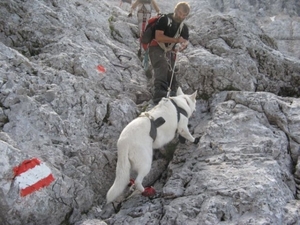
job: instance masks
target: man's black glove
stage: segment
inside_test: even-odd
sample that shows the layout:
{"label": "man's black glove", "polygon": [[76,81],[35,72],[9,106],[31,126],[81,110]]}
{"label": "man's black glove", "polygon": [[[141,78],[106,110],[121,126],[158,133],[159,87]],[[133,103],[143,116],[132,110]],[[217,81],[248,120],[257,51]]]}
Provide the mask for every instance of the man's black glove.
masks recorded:
{"label": "man's black glove", "polygon": [[198,144],[200,139],[200,137],[198,137],[196,138],[195,139],[193,143],[195,144]]}
{"label": "man's black glove", "polygon": [[128,17],[132,17],[132,13],[130,13],[129,12]]}

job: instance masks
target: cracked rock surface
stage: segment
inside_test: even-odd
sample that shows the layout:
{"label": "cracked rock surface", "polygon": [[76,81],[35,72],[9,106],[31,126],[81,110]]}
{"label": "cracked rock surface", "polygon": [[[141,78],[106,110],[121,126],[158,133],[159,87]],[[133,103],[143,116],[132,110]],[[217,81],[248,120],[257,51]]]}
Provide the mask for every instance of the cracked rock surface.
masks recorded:
{"label": "cracked rock surface", "polygon": [[[200,138],[198,143],[180,143],[177,137],[163,148],[154,150],[152,169],[144,181],[144,186],[153,186],[157,192],[152,198],[136,195],[120,203],[105,205],[105,196],[114,179],[117,156],[116,142],[123,128],[141,113],[153,107],[151,74],[144,71],[143,64],[137,53],[139,46],[137,20],[135,16],[128,18],[129,5],[116,0],[104,1],[80,0],[63,1],[53,0],[1,0],[0,6],[0,225],[50,224],[98,225],[111,224],[204,224],[208,225],[269,224],[281,225],[300,224],[300,116],[300,94],[299,27],[300,6],[297,0],[254,1],[250,0],[220,1],[190,0],[191,12],[186,21],[190,29],[190,44],[186,50],[178,55],[176,78],[185,93],[192,93],[197,90],[197,109],[190,121],[189,128],[194,136]],[[20,195],[20,186],[16,179],[13,169],[25,160],[38,157],[50,170],[55,179],[51,184],[24,197]],[[177,0],[157,1],[163,13],[172,12]]]}

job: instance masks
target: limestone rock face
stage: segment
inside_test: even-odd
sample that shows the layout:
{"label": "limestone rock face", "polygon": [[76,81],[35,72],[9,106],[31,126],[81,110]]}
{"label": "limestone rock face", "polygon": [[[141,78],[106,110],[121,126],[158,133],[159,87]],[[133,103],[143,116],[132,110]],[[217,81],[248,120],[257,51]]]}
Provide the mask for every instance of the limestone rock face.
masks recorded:
{"label": "limestone rock face", "polygon": [[[137,54],[139,48],[137,18],[128,16],[129,4],[114,0],[93,1],[89,0],[64,1],[50,0],[1,0],[0,6],[0,223],[17,225],[32,224],[72,224],[76,225],[97,224],[273,224],[300,224],[300,160],[300,100],[299,22],[300,6],[297,0],[251,1],[190,0],[191,12],[186,21],[190,30],[189,46],[184,52],[179,53],[176,72],[177,80],[185,93],[192,93],[197,90],[197,109],[190,121],[190,129],[195,137],[200,137],[199,144],[179,143],[177,137],[165,147],[154,151],[152,170],[144,181],[145,186],[154,186],[157,193],[152,199],[137,195],[114,206],[105,204],[105,196],[115,177],[117,142],[119,135],[125,126],[142,112],[153,107],[152,98],[153,77],[143,69],[143,62]],[[37,157],[51,172],[54,178],[53,182],[25,196],[21,195],[22,187],[34,181],[26,179],[21,182],[14,169],[23,162]],[[172,12],[177,1],[157,1],[163,13]]]}

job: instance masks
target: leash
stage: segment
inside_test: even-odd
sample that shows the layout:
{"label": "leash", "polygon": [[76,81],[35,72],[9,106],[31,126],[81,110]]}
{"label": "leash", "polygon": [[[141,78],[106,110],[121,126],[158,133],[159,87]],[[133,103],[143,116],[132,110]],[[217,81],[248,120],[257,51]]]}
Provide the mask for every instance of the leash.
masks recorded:
{"label": "leash", "polygon": [[175,61],[172,69],[172,73],[170,83],[168,89],[167,96],[165,97],[169,98],[170,97],[171,87],[174,75],[174,73],[177,61],[177,52],[175,52]]}

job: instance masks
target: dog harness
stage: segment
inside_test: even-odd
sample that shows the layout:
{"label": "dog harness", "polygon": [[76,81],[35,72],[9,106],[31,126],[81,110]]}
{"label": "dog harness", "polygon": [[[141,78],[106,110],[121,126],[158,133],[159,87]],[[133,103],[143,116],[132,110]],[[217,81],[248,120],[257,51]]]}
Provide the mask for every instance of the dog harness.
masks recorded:
{"label": "dog harness", "polygon": [[175,107],[177,111],[177,118],[179,123],[180,118],[180,114],[182,114],[186,117],[188,117],[188,115],[186,111],[182,108],[177,105],[173,99],[170,99],[173,104]]}
{"label": "dog harness", "polygon": [[162,117],[158,117],[160,118],[154,119],[156,120],[150,119],[151,124],[150,133],[149,133],[151,138],[152,138],[154,142],[157,136],[157,128],[164,124],[165,122],[164,118]]}
{"label": "dog harness", "polygon": [[148,117],[150,121],[150,125],[151,123],[149,134],[151,138],[152,138],[154,142],[157,136],[157,128],[164,124],[165,123],[165,119],[163,117],[159,117],[155,119],[148,113],[146,112],[140,115],[140,117]]}
{"label": "dog harness", "polygon": [[[148,113],[144,113],[143,116],[145,116],[149,118],[151,125],[149,134],[151,138],[155,141],[157,136],[157,128],[164,124],[165,123],[165,119],[162,117],[158,117],[158,118],[154,120]],[[177,105],[174,100],[170,99],[174,106],[175,106],[177,113],[177,119],[179,123],[180,118],[180,114],[182,114],[187,117],[188,115],[186,111],[182,108]]]}

